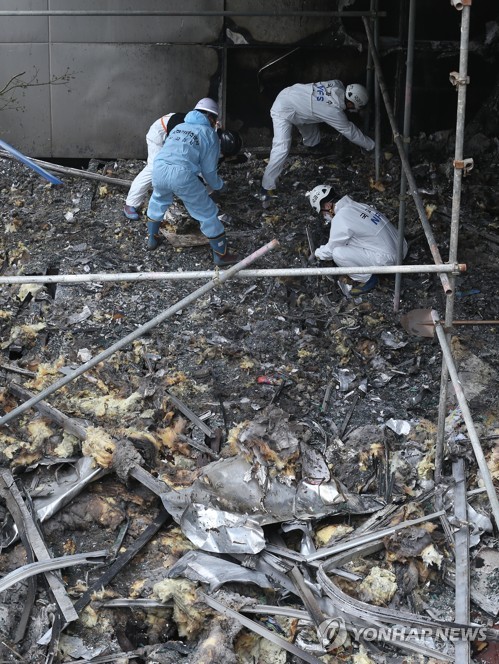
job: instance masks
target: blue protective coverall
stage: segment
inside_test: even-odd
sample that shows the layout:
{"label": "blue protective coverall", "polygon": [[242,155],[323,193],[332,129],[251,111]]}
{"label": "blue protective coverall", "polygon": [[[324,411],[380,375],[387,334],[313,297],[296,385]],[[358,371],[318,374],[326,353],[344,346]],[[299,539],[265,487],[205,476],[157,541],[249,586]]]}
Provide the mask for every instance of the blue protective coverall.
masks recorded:
{"label": "blue protective coverall", "polygon": [[221,190],[224,184],[217,171],[220,152],[220,142],[217,134],[206,115],[199,111],[194,110],[187,113],[184,123],[177,125],[171,132],[154,160],[152,174],[153,192],[150,199],[147,212],[148,218],[154,221],[162,221],[166,211],[173,201],[174,195],[181,199],[189,214],[199,222],[202,233],[209,238],[214,238],[224,233],[224,226],[218,218],[218,208],[208,195],[206,187],[197,176],[201,174],[208,186],[215,190]]}

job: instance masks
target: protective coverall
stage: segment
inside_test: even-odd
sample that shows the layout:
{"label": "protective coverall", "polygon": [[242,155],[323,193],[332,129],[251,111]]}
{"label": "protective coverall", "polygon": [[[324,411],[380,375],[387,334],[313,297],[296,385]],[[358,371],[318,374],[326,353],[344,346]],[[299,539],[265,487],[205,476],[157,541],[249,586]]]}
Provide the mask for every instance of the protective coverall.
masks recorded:
{"label": "protective coverall", "polygon": [[206,187],[198,177],[200,173],[208,186],[215,191],[221,190],[224,184],[217,171],[220,152],[220,141],[208,118],[201,111],[193,110],[186,114],[185,122],[178,125],[171,131],[154,161],[152,173],[153,192],[149,201],[147,213],[148,218],[157,222],[161,222],[166,211],[173,201],[174,194],[181,199],[189,214],[200,223],[200,231],[209,238],[214,238],[224,233],[224,225],[218,218],[218,208],[208,195]]}
{"label": "protective coverall", "polygon": [[355,124],[348,120],[346,113],[345,88],[339,79],[321,82],[306,84],[296,84],[281,91],[278,95],[271,109],[274,133],[270,157],[262,179],[262,187],[267,190],[274,190],[278,178],[282,171],[291,147],[293,126],[297,127],[302,137],[305,146],[312,147],[318,144],[321,138],[319,124],[323,122],[335,129],[353,143],[369,151],[373,149],[375,144],[373,140],[365,135]]}
{"label": "protective coverall", "polygon": [[[395,265],[397,258],[398,232],[385,216],[374,208],[354,201],[348,196],[343,196],[334,206],[335,213],[331,221],[330,237],[328,243],[316,249],[315,256],[322,260],[333,260],[338,267],[350,267],[374,265],[378,266]],[[371,274],[350,274],[353,280],[365,283],[370,279]],[[404,239],[403,250],[403,257],[405,258],[408,248]]]}
{"label": "protective coverall", "polygon": [[168,132],[168,122],[175,116],[183,115],[184,114],[170,113],[156,120],[150,127],[146,136],[146,140],[148,153],[147,162],[142,171],[136,176],[131,185],[127,196],[125,204],[132,207],[136,208],[140,207],[144,200],[152,181],[152,171],[154,159],[161,149],[166,139]]}

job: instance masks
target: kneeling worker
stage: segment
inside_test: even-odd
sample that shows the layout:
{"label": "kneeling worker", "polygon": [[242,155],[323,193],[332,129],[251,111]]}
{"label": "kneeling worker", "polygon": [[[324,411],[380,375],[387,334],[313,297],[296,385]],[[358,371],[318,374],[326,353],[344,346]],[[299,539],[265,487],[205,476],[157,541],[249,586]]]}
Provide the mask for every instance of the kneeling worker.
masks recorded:
{"label": "kneeling worker", "polygon": [[[336,193],[331,186],[324,184],[316,187],[306,194],[312,207],[323,216],[325,222],[331,224],[329,242],[315,250],[315,256],[322,260],[333,260],[338,267],[352,267],[396,265],[397,257],[398,235],[397,230],[382,213],[371,206],[356,202],[346,195],[339,199]],[[379,280],[377,275],[361,274],[350,274],[351,279],[360,283],[352,288],[351,295],[359,295],[368,292],[377,286]],[[407,244],[404,239],[403,250],[403,258],[407,253]]]}

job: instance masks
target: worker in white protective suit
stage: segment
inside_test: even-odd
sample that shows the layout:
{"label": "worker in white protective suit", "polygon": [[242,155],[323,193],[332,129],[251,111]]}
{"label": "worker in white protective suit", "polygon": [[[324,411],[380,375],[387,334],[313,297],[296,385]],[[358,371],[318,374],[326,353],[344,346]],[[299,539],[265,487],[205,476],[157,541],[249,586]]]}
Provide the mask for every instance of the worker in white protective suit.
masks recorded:
{"label": "worker in white protective suit", "polygon": [[[398,231],[383,214],[371,206],[356,202],[346,195],[339,199],[336,193],[331,186],[324,184],[316,187],[306,194],[314,210],[323,216],[325,222],[331,224],[329,241],[315,250],[315,256],[321,260],[333,260],[338,267],[355,267],[397,265]],[[369,292],[377,286],[379,280],[376,274],[349,274],[350,278],[360,284],[352,287],[350,294],[354,296]],[[404,238],[403,243],[403,258],[405,258],[408,248]]]}
{"label": "worker in white protective suit", "polygon": [[131,220],[138,220],[140,217],[139,210],[152,183],[152,171],[154,159],[161,149],[169,132],[178,124],[182,123],[185,117],[185,113],[171,113],[161,117],[151,125],[146,135],[147,151],[147,163],[140,173],[136,176],[131,185],[126,199],[123,211],[125,217]]}
{"label": "worker in white protective suit", "polygon": [[356,145],[369,151],[373,149],[375,144],[373,140],[367,136],[352,122],[348,118],[345,111],[357,112],[367,104],[369,99],[367,91],[361,84],[350,84],[346,88],[340,80],[331,80],[327,81],[307,84],[296,84],[281,91],[272,105],[271,111],[274,133],[270,157],[262,179],[261,196],[263,200],[271,197],[283,168],[291,147],[293,126],[298,129],[302,137],[304,145],[310,148],[317,148],[321,140],[320,123],[326,123]]}
{"label": "worker in white protective suit", "polygon": [[[218,114],[218,105],[213,99],[203,98],[198,102],[193,110],[187,113],[184,123],[179,124],[169,133],[163,146],[154,161],[152,175],[153,190],[147,210],[148,249],[155,249],[158,244],[158,235],[160,226],[166,211],[172,203],[174,194],[180,199],[191,216],[199,222],[201,231],[209,240],[215,264],[219,266],[232,265],[240,260],[236,254],[228,252],[224,225],[218,217],[218,208],[208,194],[207,186],[216,192],[224,189],[224,182],[217,173],[221,147],[216,129]],[[205,182],[198,177],[199,173]]]}

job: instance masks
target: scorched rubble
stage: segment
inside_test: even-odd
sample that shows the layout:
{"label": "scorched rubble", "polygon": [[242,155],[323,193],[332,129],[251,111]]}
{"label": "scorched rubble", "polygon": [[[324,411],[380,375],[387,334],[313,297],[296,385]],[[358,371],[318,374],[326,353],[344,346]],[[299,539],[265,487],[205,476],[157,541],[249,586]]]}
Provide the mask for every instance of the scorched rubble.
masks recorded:
{"label": "scorched rubble", "polygon": [[[355,300],[344,296],[336,277],[231,279],[55,393],[47,402],[83,428],[84,438],[69,433],[43,413],[29,410],[0,430],[0,463],[18,479],[18,486],[34,500],[50,493],[55,482],[85,457],[103,472],[46,519],[40,529],[52,557],[106,549],[109,557],[104,567],[84,565],[62,569],[62,581],[73,603],[148,529],[164,503],[170,517],[106,586],[94,592],[79,617],[44,646],[37,642],[53,624],[58,607],[38,575],[35,599],[24,633],[16,640],[15,633],[29,591],[25,581],[3,592],[0,620],[2,660],[44,662],[48,652],[60,662],[120,653],[133,652],[146,662],[271,662],[300,661],[278,645],[204,603],[205,592],[326,662],[383,661],[381,652],[347,638],[338,650],[324,656],[313,633],[300,618],[246,613],[242,608],[281,604],[303,611],[310,610],[289,574],[292,564],[284,555],[280,572],[258,553],[264,543],[306,554],[365,532],[380,530],[436,512],[433,468],[442,357],[437,341],[408,335],[400,324],[400,314],[415,308],[445,309],[444,294],[436,274],[404,275],[400,311],[394,314],[393,275],[381,276],[379,288]],[[1,248],[3,276],[213,269],[208,246],[178,247],[165,240],[155,252],[145,251],[145,223],[127,221],[122,215],[124,187],[67,177],[62,188],[53,188],[16,161],[0,161],[0,183],[4,229]],[[4,286],[0,289],[1,407],[4,414],[23,401],[9,386],[13,382],[35,394],[197,289],[204,281],[162,281]],[[265,208],[257,195],[265,162],[258,150],[220,168],[229,189],[220,202],[231,245],[245,256],[276,237],[280,244],[252,267],[304,267],[311,263],[307,227],[316,247],[326,241],[329,231],[312,212],[304,193],[323,181],[334,185],[338,192],[372,204],[397,223],[400,165],[391,146],[384,147],[381,183],[374,182],[372,158],[331,139],[331,154],[312,157],[297,147],[282,176],[278,196]],[[380,610],[398,610],[451,622],[453,547],[438,519],[386,534],[377,550],[341,564],[347,576],[334,578],[339,591]],[[489,182],[498,162],[497,145],[486,140],[478,167],[463,185],[462,226],[459,259],[469,270],[457,278],[456,319],[499,318],[497,197]],[[455,331],[453,349],[492,477],[499,480],[496,326],[466,326]],[[448,246],[452,189],[447,144],[421,137],[412,147],[413,168],[443,257]],[[495,570],[485,582],[479,568],[495,549],[486,494],[477,492],[469,499],[473,509],[472,573],[477,589],[471,618],[490,627],[497,615]],[[468,491],[482,486],[452,390],[448,402],[446,474],[455,455],[466,457]],[[11,542],[12,519],[5,487],[0,508],[5,523],[0,568],[3,576],[31,561],[22,541]],[[405,234],[409,242],[408,265],[433,263],[413,205],[409,203]],[[96,171],[131,181],[143,162],[94,162]],[[196,234],[197,228],[177,204],[163,223],[166,233]],[[170,398],[170,394],[185,404],[215,435],[210,439]],[[243,543],[240,550],[230,549],[231,520],[237,516]],[[222,519],[205,531],[198,506]],[[150,600],[154,605],[113,606],[111,599]],[[330,599],[322,592],[319,611],[328,616]],[[225,583],[230,561],[242,573]],[[302,565],[317,589],[315,567]],[[430,661],[422,651],[409,661]],[[157,479],[160,492],[143,483]],[[136,465],[146,473],[137,481]],[[426,648],[445,648],[426,640]]]}

